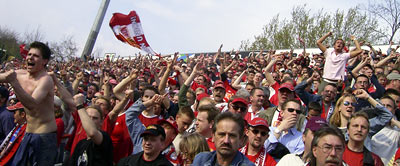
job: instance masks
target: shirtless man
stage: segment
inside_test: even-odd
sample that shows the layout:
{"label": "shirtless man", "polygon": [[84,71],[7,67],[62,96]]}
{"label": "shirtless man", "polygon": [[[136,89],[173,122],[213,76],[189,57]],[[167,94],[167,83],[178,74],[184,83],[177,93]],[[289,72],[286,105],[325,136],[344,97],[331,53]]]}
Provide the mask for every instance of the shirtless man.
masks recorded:
{"label": "shirtless man", "polygon": [[53,92],[54,84],[52,78],[47,73],[45,68],[50,58],[51,52],[48,46],[40,42],[34,42],[30,44],[30,49],[26,58],[27,66],[25,70],[10,71],[0,74],[0,82],[5,83],[10,83],[17,97],[25,107],[26,116],[27,122],[26,133],[22,142],[12,162],[12,165],[54,165],[57,147],[56,142],[56,130],[57,130],[54,113],[54,90]]}

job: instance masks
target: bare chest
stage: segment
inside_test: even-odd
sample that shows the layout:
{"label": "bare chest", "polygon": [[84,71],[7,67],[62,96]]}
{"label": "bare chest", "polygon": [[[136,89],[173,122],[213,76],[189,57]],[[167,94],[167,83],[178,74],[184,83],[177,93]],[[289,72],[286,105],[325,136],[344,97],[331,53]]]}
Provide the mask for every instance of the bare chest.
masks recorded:
{"label": "bare chest", "polygon": [[18,79],[18,80],[23,89],[29,94],[32,94],[36,88],[38,83],[38,80],[36,80],[32,78],[28,78],[28,76],[23,76],[19,78]]}

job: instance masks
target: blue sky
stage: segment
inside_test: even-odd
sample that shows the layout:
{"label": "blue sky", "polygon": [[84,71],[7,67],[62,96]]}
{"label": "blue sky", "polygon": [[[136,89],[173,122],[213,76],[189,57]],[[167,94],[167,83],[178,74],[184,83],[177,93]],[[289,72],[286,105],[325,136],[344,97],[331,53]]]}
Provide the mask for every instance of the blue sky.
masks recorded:
{"label": "blue sky", "polygon": [[[367,1],[357,0],[338,0],[334,1],[320,0],[281,0],[275,1],[267,0],[151,0],[111,0],[94,49],[102,55],[106,53],[115,53],[122,56],[135,55],[139,50],[117,40],[108,24],[113,12],[118,12],[126,14],[135,9],[141,19],[146,39],[154,50],[163,54],[168,54],[178,51],[182,53],[216,51],[221,43],[225,44],[222,50],[238,49],[242,40],[251,39],[262,32],[262,28],[274,15],[279,14],[280,18],[289,17],[291,9],[295,6],[305,4],[314,12],[322,8],[330,12],[340,9],[347,9]],[[78,55],[80,56],[98,10],[101,0],[37,0],[33,1],[11,0],[0,0],[0,26],[5,26],[21,34],[39,27],[46,41],[55,41],[60,40],[65,36],[72,36],[78,45],[79,50]]]}

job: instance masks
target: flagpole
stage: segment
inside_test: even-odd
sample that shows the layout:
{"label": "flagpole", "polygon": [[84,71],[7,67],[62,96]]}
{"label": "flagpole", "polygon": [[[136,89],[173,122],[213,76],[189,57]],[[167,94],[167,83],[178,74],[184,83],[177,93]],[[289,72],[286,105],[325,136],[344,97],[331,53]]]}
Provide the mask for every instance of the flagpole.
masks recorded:
{"label": "flagpole", "polygon": [[105,14],[109,4],[110,0],[102,0],[100,7],[89,35],[87,40],[83,51],[81,57],[83,59],[86,61],[87,60],[86,57],[89,57],[92,52],[93,48],[97,38],[97,36],[101,27]]}

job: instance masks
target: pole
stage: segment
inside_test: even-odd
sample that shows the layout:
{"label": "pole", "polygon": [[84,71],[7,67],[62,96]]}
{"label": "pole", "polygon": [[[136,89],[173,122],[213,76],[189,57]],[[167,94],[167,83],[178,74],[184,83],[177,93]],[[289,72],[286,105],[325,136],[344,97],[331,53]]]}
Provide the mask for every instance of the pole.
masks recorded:
{"label": "pole", "polygon": [[110,0],[102,0],[102,2],[98,12],[94,23],[92,27],[81,56],[82,59],[87,60],[86,58],[91,54],[95,43],[105,15],[107,9],[109,4]]}

